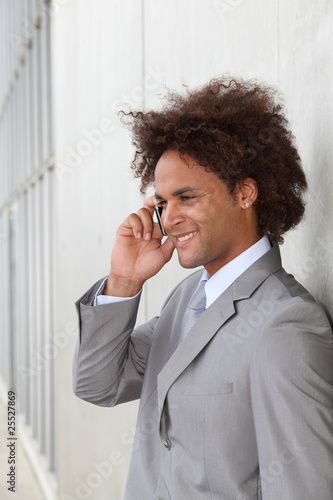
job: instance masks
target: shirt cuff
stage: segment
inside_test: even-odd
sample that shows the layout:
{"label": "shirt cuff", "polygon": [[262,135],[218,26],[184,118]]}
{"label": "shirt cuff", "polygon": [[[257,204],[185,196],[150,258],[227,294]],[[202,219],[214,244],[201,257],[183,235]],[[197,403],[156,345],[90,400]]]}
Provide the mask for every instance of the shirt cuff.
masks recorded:
{"label": "shirt cuff", "polygon": [[119,297],[107,295],[103,295],[102,293],[104,290],[105,285],[107,278],[108,277],[106,277],[101,284],[96,294],[94,299],[93,306],[103,305],[108,304],[119,302],[136,298],[141,293],[141,289],[135,296],[131,297]]}

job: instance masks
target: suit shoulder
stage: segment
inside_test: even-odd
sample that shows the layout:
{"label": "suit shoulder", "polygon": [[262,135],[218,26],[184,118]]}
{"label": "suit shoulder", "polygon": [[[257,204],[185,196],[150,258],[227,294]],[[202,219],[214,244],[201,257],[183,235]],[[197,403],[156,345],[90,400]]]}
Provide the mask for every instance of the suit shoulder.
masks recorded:
{"label": "suit shoulder", "polygon": [[274,273],[268,277],[264,284],[264,293],[267,294],[267,289],[271,290],[270,294],[274,297],[276,301],[281,303],[285,302],[286,306],[293,299],[298,299],[304,302],[311,303],[316,303],[315,299],[305,287],[297,281],[293,275],[288,273],[282,268],[280,270]]}
{"label": "suit shoulder", "polygon": [[327,317],[322,309],[304,288],[303,294],[286,297],[283,293],[275,296],[274,312],[267,319],[256,340],[252,357],[252,366],[262,367],[266,375],[270,374],[273,379],[287,373],[292,373],[292,378],[298,376],[302,378],[310,370],[320,373],[325,373],[325,379],[333,381],[333,333]]}

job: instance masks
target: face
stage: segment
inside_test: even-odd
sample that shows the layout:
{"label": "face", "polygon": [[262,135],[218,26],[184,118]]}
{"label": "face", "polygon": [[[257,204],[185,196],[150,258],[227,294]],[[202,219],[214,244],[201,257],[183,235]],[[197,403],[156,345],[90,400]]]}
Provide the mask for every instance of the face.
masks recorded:
{"label": "face", "polygon": [[158,205],[163,207],[162,222],[168,235],[177,249],[180,263],[184,268],[192,268],[203,265],[211,277],[219,269],[246,249],[259,239],[256,228],[256,219],[253,208],[245,208],[245,203],[250,200],[252,206],[254,194],[247,187],[242,191],[238,190],[234,197],[230,195],[227,187],[214,173],[208,172],[202,167],[189,155],[183,155],[186,161],[180,157],[178,151],[166,151],[158,161],[155,171],[155,184],[156,192],[155,197]]}

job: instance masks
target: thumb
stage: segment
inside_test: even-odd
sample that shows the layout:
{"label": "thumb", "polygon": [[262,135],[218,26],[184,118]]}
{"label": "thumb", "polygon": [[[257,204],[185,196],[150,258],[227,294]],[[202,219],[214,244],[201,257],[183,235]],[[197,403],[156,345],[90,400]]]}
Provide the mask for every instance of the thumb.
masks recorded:
{"label": "thumb", "polygon": [[167,238],[161,246],[161,250],[166,264],[171,258],[173,253],[173,252],[175,249],[175,247],[170,238]]}

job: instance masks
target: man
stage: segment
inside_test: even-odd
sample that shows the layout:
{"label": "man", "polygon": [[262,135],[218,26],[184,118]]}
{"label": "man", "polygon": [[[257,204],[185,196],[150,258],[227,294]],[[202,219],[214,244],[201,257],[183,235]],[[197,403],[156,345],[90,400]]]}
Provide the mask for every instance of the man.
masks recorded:
{"label": "man", "polygon": [[[81,398],[101,406],[111,406],[141,397],[137,428],[125,498],[129,500],[206,500],[298,500],[331,500],[333,496],[333,446],[332,427],[333,337],[327,318],[308,292],[281,268],[278,244],[283,241],[282,234],[297,224],[303,215],[302,193],[306,187],[306,180],[282,110],[272,90],[256,83],[221,79],[186,95],[171,95],[168,104],[162,112],[132,113],[124,116],[132,122],[136,152],[132,167],[142,181],[142,192],[154,182],[156,191],[136,214],[129,215],[119,228],[112,253],[110,275],[90,289],[77,303],[81,329],[74,363],[74,392]],[[135,329],[135,324],[142,286],[170,260],[175,248],[181,265],[186,268],[205,267],[187,278],[174,289],[164,303],[160,316]],[[152,216],[156,205],[162,208],[162,223],[169,238],[162,242],[162,232]]]}

